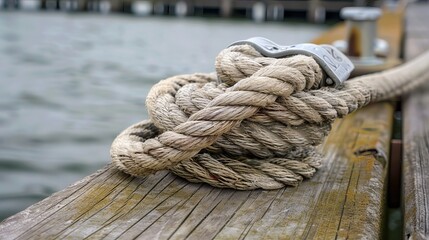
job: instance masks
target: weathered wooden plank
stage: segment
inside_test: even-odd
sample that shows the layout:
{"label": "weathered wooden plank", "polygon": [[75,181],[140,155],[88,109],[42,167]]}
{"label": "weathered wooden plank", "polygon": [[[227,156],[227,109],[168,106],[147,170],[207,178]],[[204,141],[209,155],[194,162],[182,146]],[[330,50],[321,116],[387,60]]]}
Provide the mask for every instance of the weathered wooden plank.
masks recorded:
{"label": "weathered wooden plank", "polygon": [[192,184],[165,172],[160,173],[141,179],[131,177],[116,170],[110,165],[87,178],[4,221],[0,226],[0,238],[34,239],[71,238],[110,238],[181,239],[239,239],[282,238],[286,239],[303,238],[362,238],[375,239],[380,237],[382,220],[387,168],[386,164],[389,150],[390,131],[392,124],[393,107],[388,103],[379,103],[369,107],[335,123],[333,131],[322,148],[327,158],[323,168],[310,180],[304,181],[298,188],[287,188],[274,191],[237,191],[226,189],[216,189],[204,184]]}
{"label": "weathered wooden plank", "polygon": [[404,104],[404,132],[403,187],[404,223],[404,233],[407,239],[429,239],[429,167],[429,113],[429,85],[426,86],[413,93],[411,97],[407,98]]}
{"label": "weathered wooden plank", "polygon": [[[415,91],[406,98],[403,104],[404,118],[403,140],[404,144],[403,154],[403,195],[404,217],[404,239],[429,239],[429,131],[429,83]],[[423,52],[429,49],[429,27],[427,23],[427,18],[429,11],[429,4],[411,4],[407,10],[406,53],[406,58],[411,59]]]}

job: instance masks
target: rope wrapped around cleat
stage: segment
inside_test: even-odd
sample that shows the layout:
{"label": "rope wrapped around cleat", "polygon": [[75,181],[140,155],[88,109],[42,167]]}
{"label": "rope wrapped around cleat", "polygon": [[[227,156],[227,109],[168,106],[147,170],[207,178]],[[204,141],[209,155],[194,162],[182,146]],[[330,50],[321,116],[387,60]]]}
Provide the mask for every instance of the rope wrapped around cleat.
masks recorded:
{"label": "rope wrapped around cleat", "polygon": [[397,68],[374,74],[362,76],[345,82],[340,88],[321,87],[321,84],[326,77],[322,70],[313,58],[301,55],[278,59],[265,57],[249,45],[237,45],[223,50],[216,59],[216,73],[208,74],[196,74],[176,76],[161,81],[152,88],[147,98],[146,103],[150,118],[127,128],[114,141],[111,148],[111,157],[115,166],[126,173],[136,176],[144,176],[166,169],[192,182],[204,182],[216,187],[246,190],[261,188],[266,189],[277,189],[286,186],[296,186],[305,178],[310,178],[320,166],[323,156],[315,150],[321,144],[328,134],[335,119],[340,118],[372,102],[388,99],[407,92],[429,79],[429,52]]}

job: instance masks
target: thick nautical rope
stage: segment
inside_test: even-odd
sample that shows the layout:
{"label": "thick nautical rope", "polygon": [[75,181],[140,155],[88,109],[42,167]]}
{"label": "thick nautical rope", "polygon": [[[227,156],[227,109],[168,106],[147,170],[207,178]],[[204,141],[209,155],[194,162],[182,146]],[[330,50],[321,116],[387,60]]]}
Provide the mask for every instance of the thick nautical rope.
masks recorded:
{"label": "thick nautical rope", "polygon": [[246,190],[259,188],[268,189],[276,189],[288,185],[295,186],[305,178],[311,177],[320,166],[323,156],[316,151],[316,147],[321,144],[330,131],[332,122],[370,103],[396,96],[408,91],[429,78],[429,54],[425,54],[417,60],[393,70],[357,78],[346,82],[340,88],[320,87],[325,77],[319,65],[310,57],[299,55],[278,59],[264,57],[249,45],[231,46],[219,54],[216,60],[216,74],[197,74],[177,76],[161,81],[152,88],[145,102],[151,119],[129,127],[116,138],[112,145],[111,154],[113,162],[120,170],[135,176],[144,176],[158,171],[167,169],[192,182],[204,182],[214,186]]}

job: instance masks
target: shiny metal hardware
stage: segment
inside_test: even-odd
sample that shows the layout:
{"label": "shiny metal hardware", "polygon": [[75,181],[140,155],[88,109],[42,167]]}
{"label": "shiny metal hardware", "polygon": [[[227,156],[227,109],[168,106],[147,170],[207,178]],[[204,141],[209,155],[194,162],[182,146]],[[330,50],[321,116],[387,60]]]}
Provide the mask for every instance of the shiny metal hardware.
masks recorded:
{"label": "shiny metal hardware", "polygon": [[325,72],[328,77],[322,85],[337,87],[347,80],[354,68],[353,64],[341,51],[330,45],[319,45],[306,43],[288,46],[281,46],[265,38],[259,37],[255,37],[249,39],[235,42],[229,46],[248,44],[253,47],[265,57],[280,58],[295,55],[304,55],[313,57],[315,60]]}
{"label": "shiny metal hardware", "polygon": [[346,39],[336,41],[332,44],[345,53],[357,65],[373,65],[382,64],[383,60],[375,55],[382,56],[386,56],[388,53],[388,44],[385,40],[377,39],[377,27],[376,23],[381,14],[381,9],[372,7],[347,7],[340,10],[340,14],[342,18],[346,20]]}

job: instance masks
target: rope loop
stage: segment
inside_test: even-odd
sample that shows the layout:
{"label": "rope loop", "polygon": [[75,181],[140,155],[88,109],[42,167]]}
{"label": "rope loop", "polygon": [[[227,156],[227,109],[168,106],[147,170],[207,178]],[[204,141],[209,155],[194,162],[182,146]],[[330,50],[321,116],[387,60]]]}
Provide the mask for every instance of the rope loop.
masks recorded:
{"label": "rope loop", "polygon": [[[167,169],[192,182],[204,182],[217,187],[224,187],[245,190],[260,188],[267,189],[277,189],[288,185],[295,186],[305,178],[311,177],[320,166],[323,156],[316,151],[316,147],[321,144],[330,131],[332,122],[337,118],[342,117],[371,102],[391,96],[386,92],[398,86],[408,89],[401,78],[380,93],[380,83],[375,82],[371,76],[353,81],[348,81],[339,89],[320,87],[326,77],[320,67],[313,58],[301,55],[278,59],[264,57],[249,45],[236,45],[223,50],[216,59],[216,73],[175,76],[161,81],[152,88],[146,100],[146,104],[151,120],[146,120],[129,127],[116,138],[112,145],[111,156],[114,164],[123,171],[135,176],[144,176],[162,170]],[[396,70],[377,75],[377,78],[395,77],[399,73]],[[423,71],[429,61],[425,60],[426,65],[419,66],[419,71]]]}

